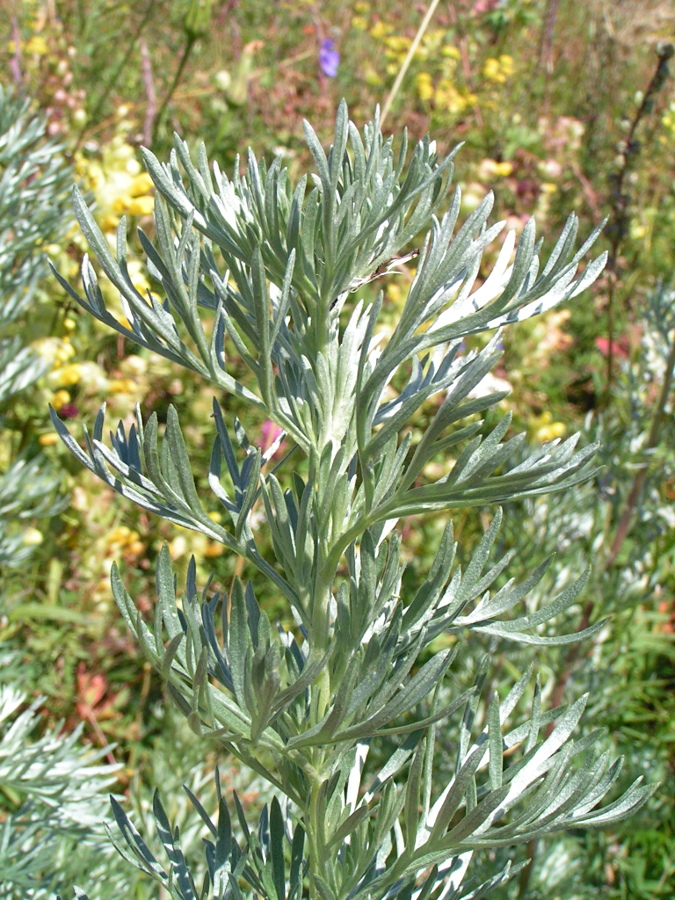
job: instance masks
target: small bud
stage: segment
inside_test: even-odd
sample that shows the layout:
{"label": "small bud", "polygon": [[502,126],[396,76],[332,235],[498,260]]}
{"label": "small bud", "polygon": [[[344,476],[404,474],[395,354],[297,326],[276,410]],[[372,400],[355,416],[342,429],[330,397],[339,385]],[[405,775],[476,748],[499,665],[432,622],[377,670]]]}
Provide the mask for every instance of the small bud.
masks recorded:
{"label": "small bud", "polygon": [[229,90],[232,82],[232,78],[230,74],[227,70],[219,70],[213,77],[214,86],[224,93]]}
{"label": "small bud", "polygon": [[208,33],[210,24],[212,0],[191,0],[184,22],[184,31],[189,40],[194,41]]}
{"label": "small bud", "polygon": [[27,528],[22,537],[22,544],[25,546],[39,546],[43,541],[43,534],[37,529],[33,527]]}

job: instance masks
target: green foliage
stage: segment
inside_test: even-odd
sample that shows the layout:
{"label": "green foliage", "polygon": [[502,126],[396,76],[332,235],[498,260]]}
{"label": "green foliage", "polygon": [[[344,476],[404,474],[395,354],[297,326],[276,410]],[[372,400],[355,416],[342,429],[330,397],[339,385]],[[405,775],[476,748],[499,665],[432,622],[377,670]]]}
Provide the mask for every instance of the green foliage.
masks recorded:
{"label": "green foliage", "polygon": [[[529,571],[521,583],[500,579],[510,557],[489,558],[502,516],[498,513],[463,566],[449,526],[425,581],[414,592],[403,590],[399,520],[572,489],[592,474],[587,465],[596,447],[576,449],[577,437],[524,451],[524,436],[510,436],[508,414],[487,430],[479,417],[504,395],[469,396],[498,360],[499,328],[548,310],[592,285],[604,266],[603,255],[577,271],[598,230],[575,252],[576,219],[570,218],[544,264],[531,221],[518,241],[507,235],[490,276],[476,287],[483,253],[504,227],[486,225],[493,201],[489,195],[457,230],[461,194],[448,198],[453,156],[440,159],[426,138],[410,154],[383,139],[376,119],[360,135],[342,103],[328,155],[309,125],[304,130],[317,173],[294,187],[279,161],[267,168],[250,154],[247,173],[228,179],[200,148],[196,165],[179,137],[168,165],[146,152],[146,165],[157,189],[154,236],[138,233],[151,275],[165,298],[139,293],[128,274],[125,220],[120,223],[114,255],[79,193],[74,196],[78,219],[103,271],[121,295],[125,323],[110,311],[89,258],[82,264],[83,298],[59,275],[60,284],[85,310],[127,338],[197,373],[283,428],[291,449],[272,467],[275,446],[263,453],[214,400],[209,495],[196,480],[176,411],[170,408],[163,433],[156,416],[117,428],[105,444],[103,409],[83,450],[54,413],[54,426],[75,456],[113,489],[147,510],[205,534],[244,558],[286,599],[296,627],[273,627],[257,600],[254,584],[235,577],[230,594],[199,587],[193,562],[180,601],[167,549],[159,556],[154,623],[146,623],[115,569],[112,586],[120,611],[190,727],[253,769],[277,792],[252,828],[236,796],[237,827],[220,795],[217,820],[192,800],[209,834],[201,864],[190,862],[158,796],[153,814],[167,863],[160,863],[119,803],[113,804],[126,855],[174,898],[261,896],[265,898],[466,898],[484,896],[514,874],[509,862],[472,884],[470,863],[492,848],[519,846],[557,829],[608,825],[637,810],[654,790],[638,783],[599,809],[621,766],[595,748],[598,732],[572,738],[588,698],[545,711],[538,686],[531,704],[524,702],[530,673],[479,711],[487,664],[478,664],[474,684],[459,692],[452,676],[460,651],[473,655],[478,636],[551,645],[593,635],[602,621],[578,635],[552,633],[549,622],[573,606],[586,580],[584,575],[537,609],[506,617],[545,578],[546,562]],[[362,288],[388,271],[421,231],[428,229],[407,299],[389,335],[381,334],[383,295],[369,301]],[[439,723],[454,736],[454,768],[438,790]],[[414,441],[409,425],[426,400],[445,394],[427,428]],[[253,513],[263,506],[273,558],[263,546]],[[462,339],[498,329],[482,349],[465,350]],[[428,466],[440,453],[454,464],[438,478]],[[235,353],[250,371],[245,379],[230,366]],[[430,644],[443,633],[453,646],[435,651]]]}

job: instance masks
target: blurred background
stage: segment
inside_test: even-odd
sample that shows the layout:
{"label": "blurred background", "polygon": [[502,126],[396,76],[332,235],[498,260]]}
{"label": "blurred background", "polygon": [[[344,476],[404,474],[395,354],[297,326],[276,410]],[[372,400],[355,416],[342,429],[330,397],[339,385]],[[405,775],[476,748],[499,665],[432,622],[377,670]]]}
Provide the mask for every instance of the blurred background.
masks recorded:
{"label": "blurred background", "polygon": [[[143,661],[119,619],[109,586],[111,563],[119,560],[128,589],[149,614],[154,602],[154,563],[163,541],[183,570],[194,553],[202,583],[211,571],[218,587],[248,569],[215,542],[152,517],[115,496],[66,453],[48,420],[49,402],[79,438],[105,400],[110,418],[131,421],[137,403],[144,417],[176,405],[204,486],[211,445],[211,389],[186,371],[133,345],[85,315],[49,273],[48,261],[76,287],[86,244],[73,219],[68,195],[73,182],[83,187],[99,225],[113,243],[121,217],[152,231],[153,184],[141,165],[141,145],[166,160],[176,131],[197,152],[201,141],[224,172],[244,171],[247,147],[269,161],[278,156],[297,179],[310,167],[301,124],[306,117],[327,144],[339,100],[344,97],[359,128],[381,107],[384,132],[417,140],[430,133],[442,154],[463,143],[455,163],[464,216],[493,190],[495,214],[517,231],[534,215],[547,252],[571,211],[579,217],[581,239],[607,219],[599,245],[610,254],[604,276],[582,297],[506,333],[503,360],[480,390],[512,390],[500,407],[514,413],[513,428],[541,443],[581,429],[585,440],[602,439],[602,471],[594,482],[560,498],[524,502],[508,511],[500,549],[517,551],[509,575],[523,576],[552,551],[559,557],[531,604],[535,605],[595,563],[583,603],[558,630],[579,628],[607,614],[613,618],[592,646],[539,652],[485,643],[497,662],[488,691],[499,690],[536,662],[549,704],[592,691],[587,727],[604,726],[608,748],[626,755],[626,782],[641,772],[665,784],[647,808],[613,833],[576,833],[531,849],[536,861],[499,898],[675,898],[675,683],[673,375],[675,331],[675,89],[668,67],[675,35],[675,6],[668,0],[443,0],[439,2],[263,0],[1,0],[0,22],[0,643],[4,661],[0,684],[21,686],[21,699],[0,711],[0,739],[36,697],[33,741],[49,730],[84,728],[79,741],[118,765],[113,789],[143,817],[153,788],[204,782],[216,762],[165,708],[161,682]],[[405,526],[410,589],[428,571],[445,519]],[[385,315],[396,318],[414,273],[414,259],[398,274],[363,290],[385,290]],[[491,519],[488,511],[474,510],[456,517],[456,535],[466,555]],[[17,789],[0,775],[0,821],[23,816],[31,786]],[[128,268],[139,291],[155,290],[132,235]],[[234,768],[226,776],[255,802],[258,785]],[[276,437],[269,421],[250,422],[246,423],[266,446]],[[114,876],[104,876],[91,896],[115,896]],[[260,596],[273,616],[288,612],[273,594]],[[421,413],[420,430],[441,401],[433,397]],[[175,815],[199,832],[178,797]],[[105,302],[124,316],[111,284]],[[464,660],[468,684],[480,653]],[[132,897],[156,896],[135,881]]]}

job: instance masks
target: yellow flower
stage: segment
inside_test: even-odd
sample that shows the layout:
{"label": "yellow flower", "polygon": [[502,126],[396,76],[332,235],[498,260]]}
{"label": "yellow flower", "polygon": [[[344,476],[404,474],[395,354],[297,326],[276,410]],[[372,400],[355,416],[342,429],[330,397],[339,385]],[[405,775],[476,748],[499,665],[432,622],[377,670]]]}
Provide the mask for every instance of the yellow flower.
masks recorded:
{"label": "yellow flower", "polygon": [[363,16],[353,16],[351,20],[351,25],[355,30],[359,30],[363,31],[367,30],[368,23],[366,18]]}
{"label": "yellow flower", "polygon": [[133,380],[129,378],[122,378],[120,379],[111,379],[109,382],[108,389],[110,393],[117,394],[134,393],[137,389],[137,383]]}
{"label": "yellow flower", "polygon": [[536,440],[543,442],[547,442],[564,436],[566,432],[566,427],[564,423],[560,422],[554,422],[550,411],[546,410],[539,416],[534,418],[532,424],[534,427],[534,436]]}
{"label": "yellow flower", "polygon": [[219,556],[224,552],[224,546],[218,542],[212,541],[208,541],[204,546],[202,552],[203,556],[207,558],[211,558]]}
{"label": "yellow flower", "polygon": [[400,285],[394,282],[387,285],[386,292],[387,299],[393,303],[396,307],[400,307],[404,298],[403,297],[403,292]]}
{"label": "yellow flower", "polygon": [[499,60],[500,67],[505,76],[509,76],[513,74],[514,68],[514,64],[513,57],[507,54],[502,54],[504,55],[500,55]]}
{"label": "yellow flower", "polygon": [[494,58],[488,58],[485,63],[483,69],[483,74],[488,80],[497,81],[497,82],[505,80],[501,74],[498,60]]}
{"label": "yellow flower", "polygon": [[490,158],[484,158],[478,167],[477,172],[477,177],[482,181],[488,181],[494,177],[505,177],[511,174],[513,170],[512,164],[508,162],[499,162]]}
{"label": "yellow flower", "polygon": [[57,412],[66,404],[70,402],[71,398],[70,394],[65,390],[59,390],[54,393],[51,401],[52,405]]}
{"label": "yellow flower", "polygon": [[[119,217],[126,214],[143,216],[151,214],[154,208],[154,201],[151,192],[153,188],[152,180],[147,173],[143,173],[134,148],[126,142],[123,134],[119,131],[105,147],[100,161],[79,158],[76,163],[76,169],[89,189],[93,192],[96,202],[96,216],[103,231],[110,233],[115,231],[119,222]],[[125,125],[123,112],[120,107],[120,129]]]}
{"label": "yellow flower", "polygon": [[133,197],[126,202],[126,212],[131,215],[146,216],[151,214],[154,209],[154,198],[151,196]]}
{"label": "yellow flower", "polygon": [[514,168],[510,162],[498,162],[495,166],[495,174],[500,177],[505,177],[511,175]]}
{"label": "yellow flower", "polygon": [[434,95],[434,89],[431,76],[428,72],[420,72],[416,78],[416,85],[419,97],[424,101],[427,101],[432,99]]}
{"label": "yellow flower", "polygon": [[419,48],[416,54],[417,57],[424,59],[432,58],[436,60],[442,50],[446,35],[446,30],[441,28],[428,31],[423,37]]}
{"label": "yellow flower", "polygon": [[486,79],[499,83],[503,83],[513,74],[514,68],[514,62],[512,57],[507,54],[503,54],[497,59],[493,58],[489,58],[485,61],[483,69],[483,74]]}
{"label": "yellow flower", "polygon": [[101,219],[100,224],[103,231],[112,232],[116,231],[119,224],[120,220],[119,216],[111,215],[107,215]]}
{"label": "yellow flower", "polygon": [[668,131],[671,138],[675,138],[675,103],[671,103],[668,109],[661,118],[661,122],[665,129]]}
{"label": "yellow flower", "polygon": [[24,49],[26,53],[30,54],[45,55],[48,51],[48,47],[44,37],[37,35],[33,35],[26,43]]}
{"label": "yellow flower", "polygon": [[564,436],[566,432],[566,426],[560,422],[553,422],[550,426],[544,427],[538,430],[536,435],[539,441],[546,442]]}
{"label": "yellow flower", "polygon": [[66,387],[77,384],[81,380],[82,368],[78,362],[52,370],[47,376],[47,381],[55,387]]}
{"label": "yellow flower", "polygon": [[[146,548],[144,543],[140,540],[138,532],[125,526],[120,526],[115,528],[105,536],[106,550],[106,556],[109,557],[121,553],[125,555],[134,557],[142,554]],[[108,564],[109,560],[104,560],[104,564]]]}
{"label": "yellow flower", "polygon": [[387,24],[382,21],[378,21],[370,28],[370,33],[374,38],[379,39],[383,38],[388,35],[393,31],[393,26]]}
{"label": "yellow flower", "polygon": [[136,176],[132,182],[129,191],[131,197],[138,197],[142,195],[147,194],[153,189],[154,185],[152,179],[148,173],[144,172]]}
{"label": "yellow flower", "polygon": [[38,440],[41,446],[45,447],[54,445],[58,443],[59,439],[57,434],[52,432],[41,435]]}
{"label": "yellow flower", "polygon": [[392,51],[396,54],[405,54],[411,46],[411,39],[404,36],[394,35],[385,38],[384,42],[388,49]]}
{"label": "yellow flower", "polygon": [[462,94],[449,79],[441,79],[435,93],[435,102],[437,107],[453,114],[458,114],[462,112],[470,105],[474,105],[477,99],[476,96],[470,93]]}
{"label": "yellow flower", "polygon": [[123,543],[128,541],[133,532],[126,526],[119,526],[108,534],[107,539],[109,543]]}

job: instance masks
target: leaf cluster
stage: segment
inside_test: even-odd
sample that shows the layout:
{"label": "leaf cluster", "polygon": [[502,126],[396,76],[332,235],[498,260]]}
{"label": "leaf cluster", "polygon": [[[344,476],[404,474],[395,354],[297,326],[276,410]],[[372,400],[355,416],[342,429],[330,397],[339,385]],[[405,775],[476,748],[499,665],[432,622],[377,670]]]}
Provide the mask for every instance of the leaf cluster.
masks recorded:
{"label": "leaf cluster", "polygon": [[[79,193],[75,212],[104,272],[121,294],[125,322],[108,310],[91,261],[84,259],[82,297],[60,277],[61,284],[84,309],[128,338],[200,374],[281,426],[291,447],[279,462],[257,448],[238,419],[228,426],[223,408],[214,400],[212,454],[207,478],[195,479],[177,413],[170,409],[163,434],[156,416],[117,428],[105,443],[103,409],[82,448],[54,413],[54,426],[76,457],[108,485],[141,507],[210,536],[247,560],[286,598],[296,626],[273,625],[258,603],[253,584],[234,579],[230,592],[198,590],[194,561],[180,601],[167,548],[159,555],[154,623],[145,623],[115,568],[111,584],[121,613],[192,729],[214,740],[273,785],[281,797],[263,812],[255,839],[243,820],[236,840],[224,802],[216,824],[205,818],[207,874],[200,891],[158,798],[154,816],[170,865],[165,871],[118,806],[115,811],[131,858],[177,898],[237,895],[242,878],[250,891],[271,900],[307,892],[313,899],[480,897],[513,873],[509,868],[470,888],[464,878],[474,852],[528,842],[555,829],[604,824],[628,814],[652,792],[638,783],[602,810],[595,809],[617,778],[619,765],[591,748],[598,735],[572,738],[586,700],[546,712],[538,687],[524,723],[512,728],[507,721],[527,691],[528,672],[504,698],[489,701],[484,724],[477,720],[485,669],[470,690],[458,693],[450,686],[456,647],[473,633],[533,644],[566,643],[596,633],[601,621],[578,635],[551,634],[549,621],[575,604],[586,575],[536,609],[518,609],[547,571],[546,561],[519,583],[502,577],[510,557],[493,558],[501,514],[497,514],[466,566],[458,566],[452,528],[448,527],[428,577],[415,593],[403,592],[398,521],[461,507],[488,505],[573,487],[587,476],[594,446],[577,449],[577,437],[524,452],[524,437],[511,435],[508,414],[487,429],[479,418],[504,395],[476,396],[475,390],[498,359],[499,332],[481,349],[466,351],[462,340],[542,312],[586,289],[603,269],[604,256],[577,270],[598,231],[575,251],[577,224],[572,216],[543,265],[533,223],[504,240],[491,275],[480,282],[483,253],[503,228],[486,224],[493,202],[488,196],[459,228],[460,191],[448,198],[452,156],[440,161],[428,139],[414,147],[406,173],[407,147],[383,139],[376,119],[360,136],[341,104],[330,152],[325,153],[309,125],[305,132],[317,173],[294,188],[279,161],[267,168],[250,155],[247,174],[226,178],[201,147],[196,165],[179,137],[168,165],[144,154],[157,191],[154,239],[139,233],[151,274],[164,296],[139,294],[128,275],[125,222],[121,222],[113,254]],[[384,275],[425,225],[430,225],[399,321],[387,336],[382,329],[382,293],[375,301],[349,298],[367,282]],[[456,717],[460,722],[454,774],[440,793],[434,786],[436,729]],[[439,394],[442,398],[422,436],[413,444],[410,422],[426,402]],[[260,548],[253,515],[264,509],[274,560]],[[393,741],[390,758],[372,772],[366,764],[370,747]],[[440,455],[451,461],[444,475],[428,475],[428,464]],[[251,373],[246,383],[231,371],[235,356]],[[434,653],[431,643],[442,634],[454,646]]]}

